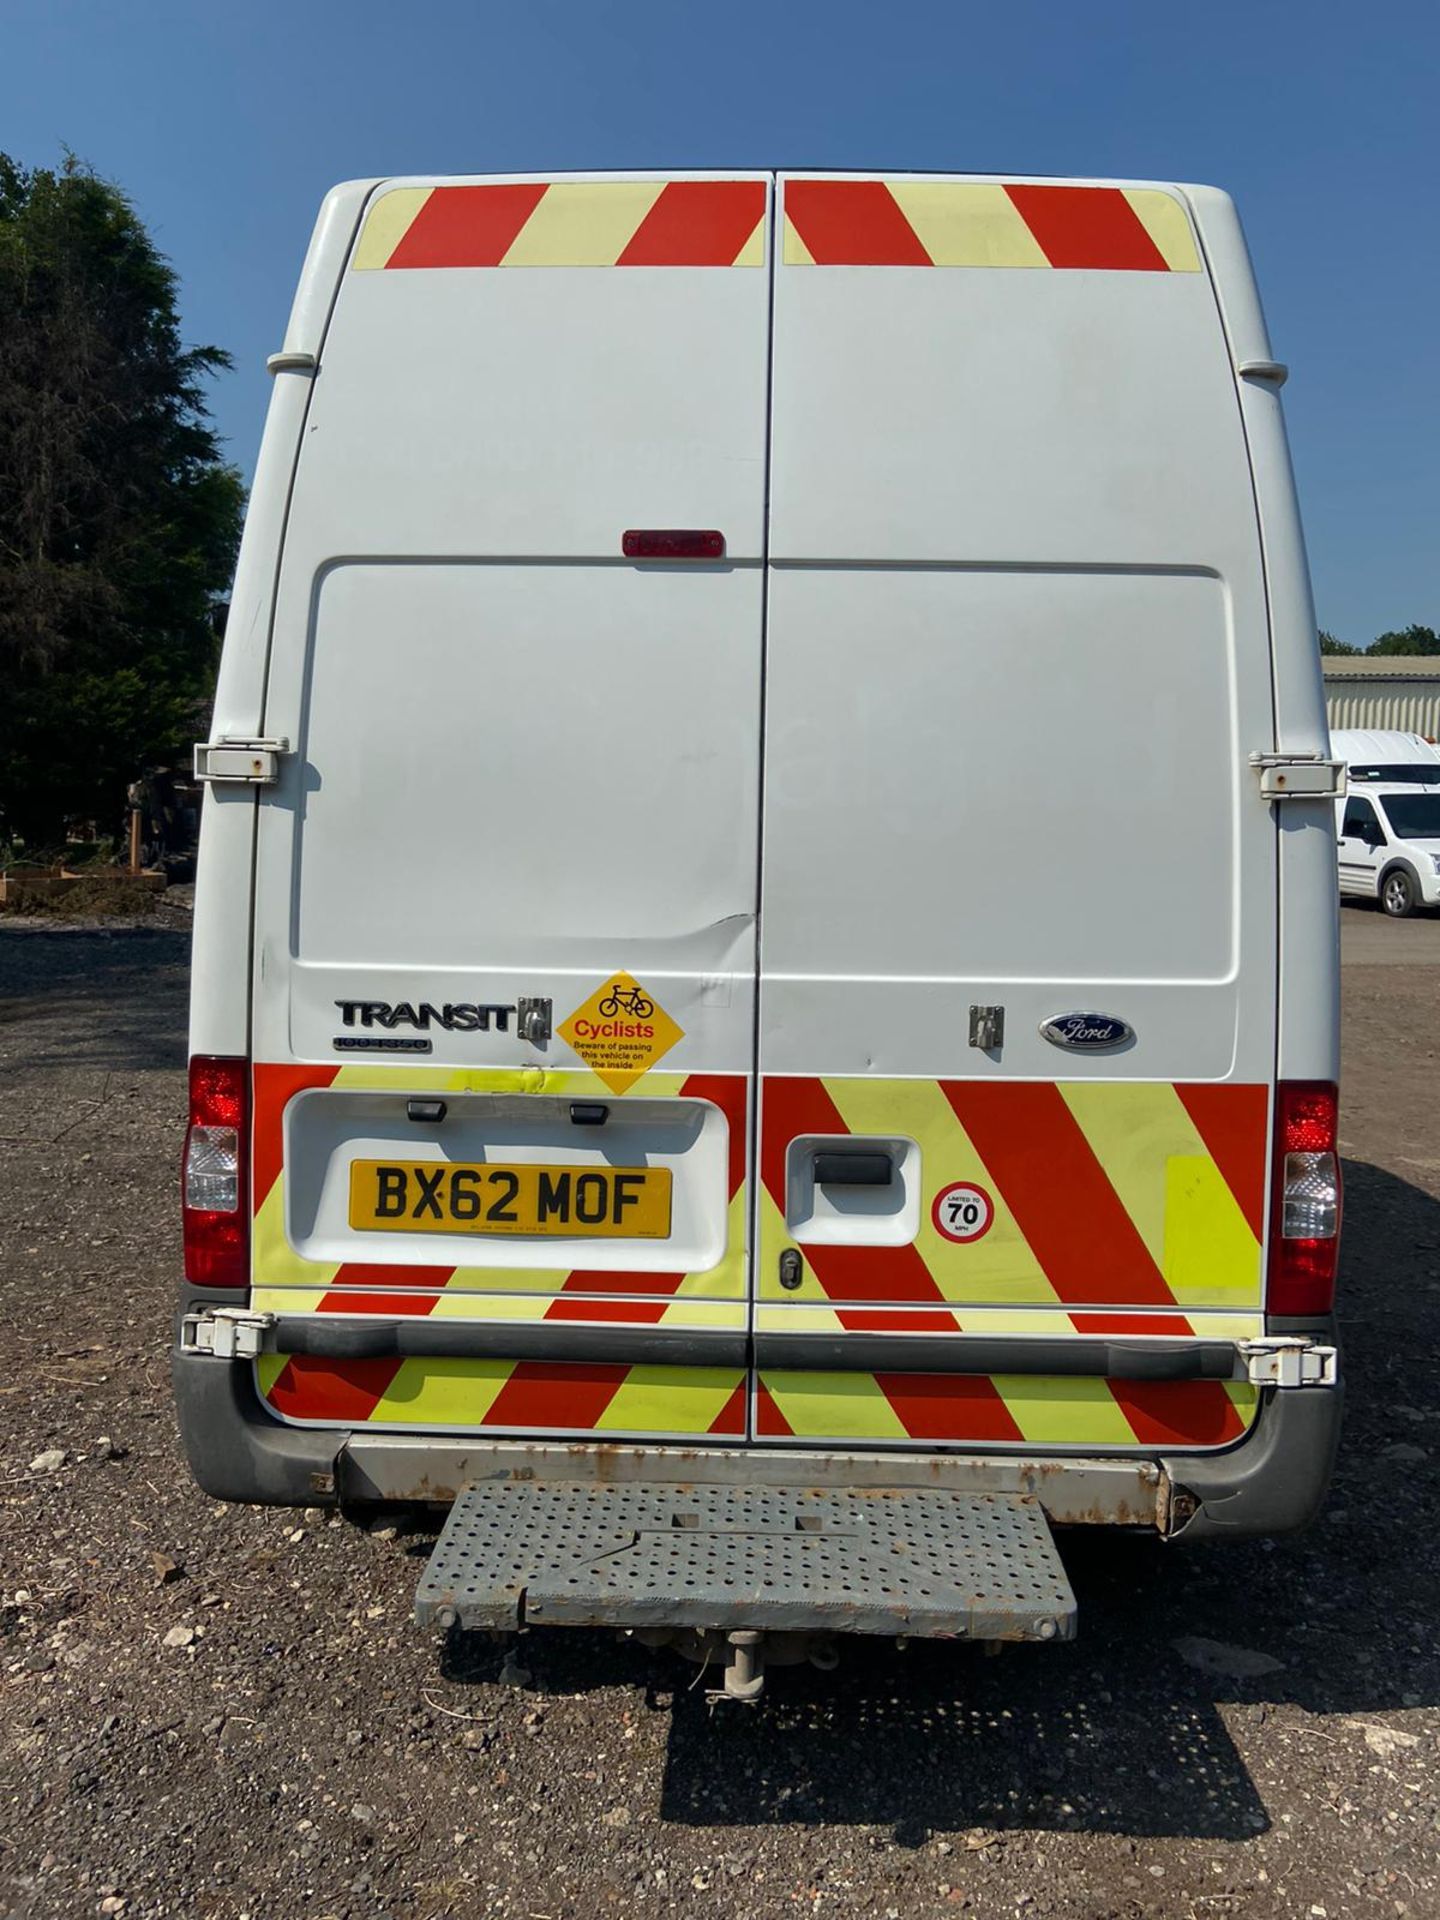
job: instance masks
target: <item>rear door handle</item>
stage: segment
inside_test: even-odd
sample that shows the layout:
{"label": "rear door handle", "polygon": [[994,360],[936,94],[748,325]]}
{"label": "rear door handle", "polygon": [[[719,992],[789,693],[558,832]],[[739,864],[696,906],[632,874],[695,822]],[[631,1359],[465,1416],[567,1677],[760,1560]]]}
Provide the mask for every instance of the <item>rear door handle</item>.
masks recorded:
{"label": "rear door handle", "polygon": [[817,1186],[889,1186],[894,1178],[894,1165],[891,1154],[881,1151],[829,1151],[816,1153],[814,1157],[814,1181]]}

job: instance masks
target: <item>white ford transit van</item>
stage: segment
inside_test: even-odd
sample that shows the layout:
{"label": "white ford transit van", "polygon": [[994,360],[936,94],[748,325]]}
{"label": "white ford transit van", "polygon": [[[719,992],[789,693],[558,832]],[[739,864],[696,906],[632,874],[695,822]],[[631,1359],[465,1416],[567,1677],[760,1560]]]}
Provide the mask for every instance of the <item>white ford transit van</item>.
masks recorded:
{"label": "white ford transit van", "polygon": [[236,1501],[432,1502],[451,1508],[417,1611],[448,1625],[616,1624],[719,1652],[733,1693],[759,1687],[771,1631],[1051,1639],[1074,1631],[1074,1602],[1049,1527],[1082,1522],[1190,1538],[1290,1529],[1314,1514],[1329,1475],[1341,1404],[1331,1317],[1338,1227],[1335,793],[1309,593],[1271,352],[1232,203],[1212,188],[968,177],[759,173],[377,180],[339,186],[323,206],[283,346],[235,585],[210,741],[197,897],[183,1293],[174,1373],[186,1445],[201,1486]]}

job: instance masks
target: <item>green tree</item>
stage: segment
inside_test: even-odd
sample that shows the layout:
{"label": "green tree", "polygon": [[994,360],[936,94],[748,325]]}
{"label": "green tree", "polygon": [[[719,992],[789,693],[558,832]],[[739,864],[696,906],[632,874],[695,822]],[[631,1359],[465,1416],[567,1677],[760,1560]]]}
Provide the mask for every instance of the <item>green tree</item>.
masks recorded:
{"label": "green tree", "polygon": [[1432,628],[1412,623],[1403,630],[1385,632],[1376,638],[1367,651],[1371,656],[1428,656],[1440,654],[1440,636]]}
{"label": "green tree", "polygon": [[127,783],[146,767],[184,752],[205,707],[216,659],[216,609],[233,567],[243,503],[241,476],[222,459],[205,404],[205,380],[231,362],[219,348],[181,346],[175,277],[122,192],[70,158],[59,171],[25,171],[0,153],[0,767],[0,827],[34,847],[55,844],[76,815],[119,829]]}
{"label": "green tree", "polygon": [[1325,656],[1354,656],[1360,653],[1361,649],[1340,640],[1328,630],[1320,629],[1318,636],[1320,653]]}

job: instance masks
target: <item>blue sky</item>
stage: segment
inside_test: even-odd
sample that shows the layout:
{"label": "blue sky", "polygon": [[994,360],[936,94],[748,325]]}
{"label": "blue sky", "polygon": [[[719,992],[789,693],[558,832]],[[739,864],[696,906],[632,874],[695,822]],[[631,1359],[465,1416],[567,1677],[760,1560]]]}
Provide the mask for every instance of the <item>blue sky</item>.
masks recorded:
{"label": "blue sky", "polygon": [[1437,379],[1440,11],[1427,3],[1211,0],[1205,7],[1022,0],[979,6],[964,0],[709,0],[391,4],[367,0],[0,0],[0,146],[23,164],[53,164],[66,144],[126,189],[181,274],[187,338],[228,347],[237,367],[214,387],[213,412],[240,466],[252,467],[268,391],[263,356],[278,343],[315,207],[335,179],[388,173],[743,164],[1135,176],[1216,182],[1235,194],[1249,235],[1276,350],[1293,368],[1286,398],[1321,622],[1357,644],[1412,619],[1440,627],[1440,383]]}

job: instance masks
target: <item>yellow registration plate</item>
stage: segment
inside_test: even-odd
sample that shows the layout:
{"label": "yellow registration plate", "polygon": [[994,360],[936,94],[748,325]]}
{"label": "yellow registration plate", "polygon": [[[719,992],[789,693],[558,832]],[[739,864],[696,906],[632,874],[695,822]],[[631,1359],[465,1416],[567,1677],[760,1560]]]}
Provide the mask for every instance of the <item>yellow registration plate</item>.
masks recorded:
{"label": "yellow registration plate", "polygon": [[358,1160],[351,1165],[349,1220],[354,1229],[489,1235],[550,1235],[665,1239],[670,1233],[672,1174],[670,1169],[603,1166],[420,1163],[398,1160]]}

